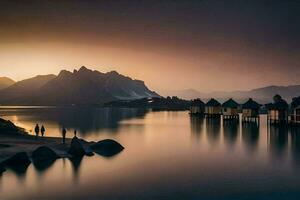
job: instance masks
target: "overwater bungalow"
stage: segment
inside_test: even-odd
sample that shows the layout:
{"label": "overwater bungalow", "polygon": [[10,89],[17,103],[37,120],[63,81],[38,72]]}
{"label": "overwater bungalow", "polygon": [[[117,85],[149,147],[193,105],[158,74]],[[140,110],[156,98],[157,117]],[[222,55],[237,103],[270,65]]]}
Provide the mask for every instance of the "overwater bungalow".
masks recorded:
{"label": "overwater bungalow", "polygon": [[279,95],[275,95],[273,98],[274,103],[270,103],[265,105],[268,111],[268,115],[267,115],[269,123],[272,124],[284,124],[288,122],[288,110],[289,106],[287,102]]}
{"label": "overwater bungalow", "polygon": [[231,98],[230,99],[223,103],[222,105],[222,109],[223,119],[225,120],[229,119],[227,120],[234,119],[239,119],[238,108],[239,104]]}
{"label": "overwater bungalow", "polygon": [[298,97],[293,98],[291,105],[290,120],[290,122],[291,124],[300,125],[300,96]]}
{"label": "overwater bungalow", "polygon": [[195,99],[191,101],[190,112],[191,115],[196,115],[203,116],[205,112],[205,103],[198,98],[199,99]]}
{"label": "overwater bungalow", "polygon": [[205,105],[205,115],[208,117],[219,117],[221,114],[222,109],[221,105],[218,101],[213,98],[209,100]]}
{"label": "overwater bungalow", "polygon": [[249,100],[242,105],[242,122],[259,122],[259,110],[261,106],[260,104],[255,101],[251,98]]}

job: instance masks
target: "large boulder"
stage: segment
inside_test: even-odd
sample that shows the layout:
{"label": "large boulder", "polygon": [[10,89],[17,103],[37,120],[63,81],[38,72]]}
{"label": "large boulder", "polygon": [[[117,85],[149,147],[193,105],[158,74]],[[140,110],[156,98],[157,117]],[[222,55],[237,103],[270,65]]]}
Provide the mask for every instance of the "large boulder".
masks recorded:
{"label": "large boulder", "polygon": [[15,155],[8,159],[3,162],[4,166],[14,171],[18,174],[24,174],[26,171],[31,162],[26,152],[18,152],[20,153],[16,153]]}
{"label": "large boulder", "polygon": [[33,163],[36,168],[41,171],[45,170],[46,169],[53,164],[56,159],[60,158],[53,150],[46,146],[40,146],[42,147],[38,147],[34,152],[33,150],[32,157]]}
{"label": "large boulder", "polygon": [[8,166],[23,165],[29,165],[31,162],[26,152],[20,152],[18,153],[17,153],[13,156],[10,158],[4,161],[4,165]]}
{"label": "large boulder", "polygon": [[2,164],[0,162],[0,176],[5,170],[6,172],[6,170]]}
{"label": "large boulder", "polygon": [[103,140],[91,145],[91,149],[98,154],[106,157],[110,157],[115,155],[121,152],[124,148],[122,145],[115,141],[110,139],[105,139],[107,140]]}
{"label": "large boulder", "polygon": [[71,142],[70,148],[68,152],[70,154],[75,157],[84,157],[82,156],[86,155],[86,153],[83,142],[81,142],[83,141],[77,138],[78,137],[73,137],[73,138]]}

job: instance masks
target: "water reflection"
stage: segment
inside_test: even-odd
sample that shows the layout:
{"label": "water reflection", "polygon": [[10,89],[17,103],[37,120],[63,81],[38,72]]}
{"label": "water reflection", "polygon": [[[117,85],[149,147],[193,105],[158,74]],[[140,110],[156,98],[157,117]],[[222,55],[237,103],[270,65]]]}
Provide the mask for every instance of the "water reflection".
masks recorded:
{"label": "water reflection", "polygon": [[258,144],[259,136],[259,124],[254,122],[249,122],[247,123],[243,123],[242,126],[242,140],[249,151],[252,152],[256,150]]}
{"label": "water reflection", "polygon": [[52,160],[52,159],[47,161],[41,162],[33,162],[33,165],[37,171],[41,174],[43,173],[54,164],[56,160]]}
{"label": "water reflection", "polygon": [[83,159],[83,157],[74,157],[76,158],[71,158],[69,159],[71,163],[72,167],[73,177],[73,181],[74,183],[78,183],[79,180],[79,176],[80,172],[79,174],[81,164]]}
{"label": "water reflection", "polygon": [[[117,111],[101,109],[93,111],[81,109],[57,116],[64,111],[54,111],[50,109],[50,117],[43,111],[24,112],[21,116],[15,113],[19,122],[28,122],[33,123],[41,117],[45,118],[41,121],[62,124],[80,131],[85,131],[84,137],[95,140],[114,139],[119,142],[125,147],[125,151],[112,159],[107,159],[96,154],[92,157],[86,157],[75,159],[59,159],[54,163],[44,167],[32,165],[23,174],[22,180],[9,170],[0,177],[0,199],[19,199],[63,199],[100,199],[151,199],[198,199],[206,197],[205,199],[213,199],[211,195],[216,193],[215,199],[233,199],[239,195],[251,196],[255,199],[261,195],[272,193],[280,196],[283,192],[296,191],[295,195],[300,194],[297,187],[300,183],[299,175],[300,163],[300,144],[299,129],[295,128],[288,131],[279,127],[274,127],[267,129],[266,116],[261,116],[261,124],[251,123],[242,124],[231,122],[224,122],[220,119],[208,119],[196,117],[189,118],[188,112],[151,112],[140,110],[121,110]],[[275,162],[278,157],[283,158],[287,149],[290,154],[286,155],[287,159],[280,159],[281,162]],[[107,129],[114,131],[119,134],[106,134]],[[71,115],[82,115],[84,119],[80,121],[80,117]],[[23,189],[14,189],[21,185]],[[50,127],[51,123],[45,126]],[[65,198],[67,193],[69,198]],[[115,122],[106,122],[110,120]],[[196,145],[193,141],[197,141]]]}
{"label": "water reflection", "polygon": [[288,127],[286,126],[270,126],[269,129],[269,135],[268,133],[269,141],[269,145],[271,153],[278,158],[282,157],[284,156],[288,146]]}
{"label": "water reflection", "polygon": [[233,146],[236,142],[239,134],[239,124],[236,120],[232,121],[229,121],[227,120],[223,122],[223,133],[225,142],[227,143],[229,147]]}
{"label": "water reflection", "polygon": [[218,118],[206,118],[206,132],[208,141],[212,144],[214,144],[220,139],[221,127],[221,120],[218,116]]}
{"label": "water reflection", "polygon": [[202,133],[203,133],[204,122],[205,118],[200,116],[190,116],[191,132],[196,138],[200,138]]}
{"label": "water reflection", "polygon": [[21,165],[16,165],[6,166],[7,169],[15,173],[20,179],[24,179],[26,175],[27,170],[30,164],[19,164]]}
{"label": "water reflection", "polygon": [[[60,136],[60,130],[63,126],[69,130],[75,130],[79,131],[81,136],[83,136],[106,129],[110,130],[114,133],[118,133],[118,129],[121,121],[134,118],[144,118],[149,111],[145,109],[110,108],[84,107],[44,107],[46,108],[32,109],[0,109],[0,115],[3,115],[10,120],[17,123],[21,120],[26,126],[33,128],[36,123],[46,124],[46,136],[50,131],[52,135],[53,131],[48,129],[53,123],[58,125],[59,130],[55,131],[55,135],[50,136]],[[27,125],[27,122],[31,123]]]}
{"label": "water reflection", "polygon": [[300,127],[291,127],[290,131],[291,135],[291,147],[292,151],[291,153],[293,162],[298,166],[300,167]]}

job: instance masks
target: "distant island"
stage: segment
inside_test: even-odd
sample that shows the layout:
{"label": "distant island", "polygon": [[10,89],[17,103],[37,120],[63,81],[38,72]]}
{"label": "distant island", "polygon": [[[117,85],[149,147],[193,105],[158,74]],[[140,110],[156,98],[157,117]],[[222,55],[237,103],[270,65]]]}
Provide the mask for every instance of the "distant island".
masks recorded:
{"label": "distant island", "polygon": [[188,110],[190,107],[191,103],[192,102],[187,100],[181,99],[175,96],[171,97],[167,97],[167,98],[160,97],[146,98],[134,100],[129,100],[125,101],[125,100],[114,101],[104,104],[105,107],[117,107],[136,108],[140,108],[151,109],[154,111],[158,111],[162,110],[167,111],[175,111]]}

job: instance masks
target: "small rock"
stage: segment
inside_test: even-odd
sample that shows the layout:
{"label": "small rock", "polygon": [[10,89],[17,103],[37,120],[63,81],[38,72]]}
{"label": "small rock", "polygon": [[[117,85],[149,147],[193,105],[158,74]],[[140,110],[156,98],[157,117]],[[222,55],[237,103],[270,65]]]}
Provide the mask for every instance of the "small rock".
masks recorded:
{"label": "small rock", "polygon": [[74,137],[71,142],[70,148],[68,152],[70,154],[75,157],[81,157],[87,154],[86,153],[86,152],[84,148],[83,143],[81,140],[76,137]]}
{"label": "small rock", "polygon": [[8,166],[25,165],[29,165],[31,162],[26,152],[20,152],[18,153],[17,153],[13,156],[5,161],[4,160],[4,165]]}
{"label": "small rock", "polygon": [[2,164],[0,164],[0,176],[3,172],[7,171],[6,170]]}
{"label": "small rock", "polygon": [[53,150],[46,146],[40,146],[42,147],[38,147],[34,152],[33,150],[32,157],[33,163],[36,168],[41,171],[45,170],[46,169],[52,165],[56,159],[60,158]]}
{"label": "small rock", "polygon": [[36,162],[44,162],[50,160],[55,160],[60,157],[53,151],[53,150],[46,146],[40,146],[42,147],[38,147],[34,152],[33,150],[32,157],[33,161]]}
{"label": "small rock", "polygon": [[107,140],[103,140],[91,145],[91,149],[98,154],[106,157],[110,157],[115,155],[121,152],[124,148],[122,145],[115,141],[110,139],[105,139]]}
{"label": "small rock", "polygon": [[4,161],[3,164],[5,167],[10,169],[17,173],[19,175],[21,175],[25,173],[27,169],[31,162],[26,152],[19,152],[10,158]]}

